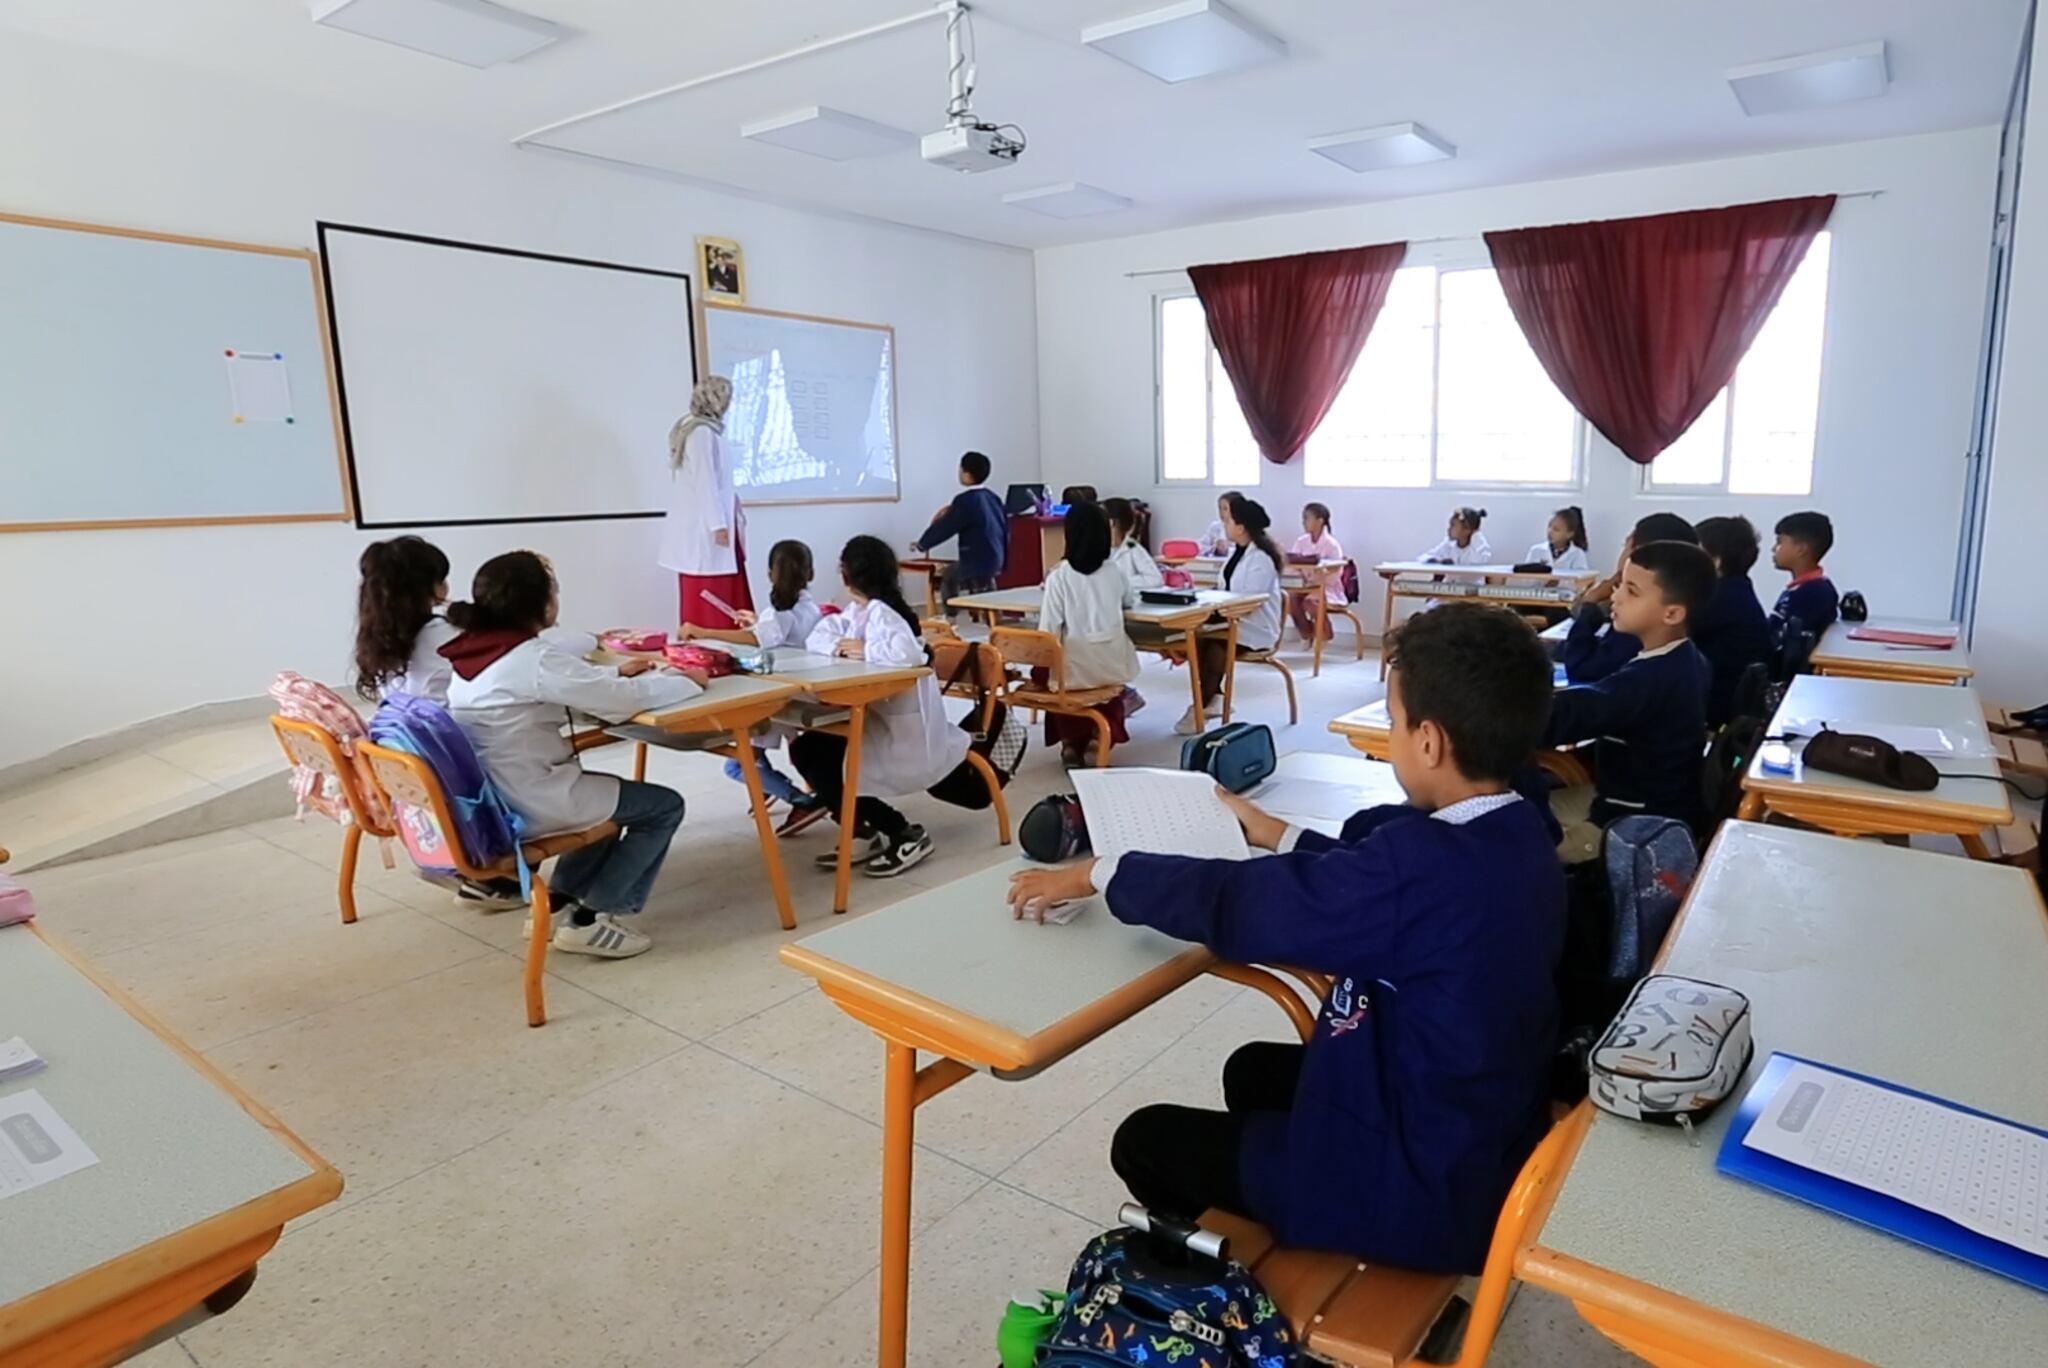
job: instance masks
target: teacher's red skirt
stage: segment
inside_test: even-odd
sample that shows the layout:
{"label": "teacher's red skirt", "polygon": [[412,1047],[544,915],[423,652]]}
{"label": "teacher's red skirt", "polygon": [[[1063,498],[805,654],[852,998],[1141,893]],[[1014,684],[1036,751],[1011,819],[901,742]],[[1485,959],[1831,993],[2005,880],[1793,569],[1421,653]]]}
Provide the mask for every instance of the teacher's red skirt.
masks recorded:
{"label": "teacher's red skirt", "polygon": [[742,541],[735,545],[736,572],[719,575],[701,575],[679,574],[681,621],[686,624],[705,627],[727,629],[736,625],[733,619],[718,603],[735,610],[752,610],[753,604],[745,570],[744,545]]}

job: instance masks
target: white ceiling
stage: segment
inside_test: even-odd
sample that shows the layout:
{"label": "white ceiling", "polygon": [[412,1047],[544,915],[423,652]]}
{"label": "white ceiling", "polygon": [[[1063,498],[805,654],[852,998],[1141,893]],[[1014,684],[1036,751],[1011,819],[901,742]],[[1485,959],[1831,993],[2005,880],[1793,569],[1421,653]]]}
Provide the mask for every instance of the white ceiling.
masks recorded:
{"label": "white ceiling", "polygon": [[[1271,212],[1996,122],[2016,59],[2026,0],[1230,0],[1289,44],[1289,60],[1221,78],[1166,85],[1079,43],[1086,25],[1156,7],[1164,0],[977,0],[980,116],[1024,127],[1031,145],[1020,165],[970,177],[921,164],[914,150],[838,164],[741,139],[741,124],[822,103],[919,134],[940,127],[947,93],[943,21],[934,20],[564,128],[545,142],[764,195],[1030,248]],[[924,0],[516,0],[517,7],[567,26],[569,39],[516,64],[480,71],[312,25],[303,0],[4,0],[0,25],[275,85],[424,123],[506,139],[649,91],[924,9]],[[1727,67],[1876,39],[1888,41],[1893,85],[1883,98],[1829,109],[1745,118],[1721,75]],[[1413,120],[1458,146],[1453,161],[1357,176],[1305,150],[1310,136]],[[1088,183],[1136,202],[1122,213],[1060,222],[1002,204],[1004,193],[1067,181]]]}

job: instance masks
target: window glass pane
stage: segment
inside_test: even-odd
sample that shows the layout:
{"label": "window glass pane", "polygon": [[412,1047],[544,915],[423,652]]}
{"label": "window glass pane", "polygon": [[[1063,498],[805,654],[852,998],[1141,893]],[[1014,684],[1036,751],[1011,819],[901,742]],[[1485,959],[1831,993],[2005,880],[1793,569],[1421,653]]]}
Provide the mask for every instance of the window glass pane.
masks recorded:
{"label": "window glass pane", "polygon": [[1729,489],[1738,494],[1810,494],[1825,325],[1829,237],[1818,235],[1737,371],[1731,435]]}
{"label": "window glass pane", "polygon": [[1207,427],[1207,329],[1199,300],[1188,296],[1163,299],[1160,303],[1160,396],[1161,474],[1164,479],[1205,480],[1208,476]]}
{"label": "window glass pane", "polygon": [[1259,481],[1260,453],[1245,421],[1228,374],[1212,348],[1210,352],[1213,408],[1211,418],[1213,439],[1214,483],[1224,487],[1256,486]]}
{"label": "window glass pane", "polygon": [[1495,273],[1490,268],[1445,272],[1439,278],[1440,301],[1436,479],[1443,481],[1567,483],[1573,478],[1576,413],[1549,380],[1509,310]]}
{"label": "window glass pane", "polygon": [[1718,486],[1722,480],[1724,447],[1728,419],[1729,389],[1724,387],[1688,430],[1654,459],[1650,467],[1650,481],[1653,487],[1666,488],[1677,486]]}
{"label": "window glass pane", "polygon": [[1427,487],[1430,482],[1435,286],[1435,267],[1411,267],[1397,272],[1384,306],[1342,392],[1306,447],[1304,478],[1309,485],[1340,486]]}

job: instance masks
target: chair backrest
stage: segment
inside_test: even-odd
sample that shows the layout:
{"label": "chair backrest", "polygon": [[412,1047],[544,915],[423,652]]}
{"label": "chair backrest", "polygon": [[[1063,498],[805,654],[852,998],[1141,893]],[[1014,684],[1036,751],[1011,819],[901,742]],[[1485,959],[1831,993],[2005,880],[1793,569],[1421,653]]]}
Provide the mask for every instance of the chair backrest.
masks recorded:
{"label": "chair backrest", "polygon": [[[413,806],[431,815],[442,833],[456,833],[460,830],[443,786],[430,765],[420,756],[367,741],[357,745],[381,790],[396,803]],[[445,854],[454,869],[466,877],[479,880],[497,877],[507,871],[478,867],[471,860],[461,841],[450,834],[445,840]]]}
{"label": "chair backrest", "polygon": [[1776,682],[1788,682],[1795,676],[1809,672],[1811,657],[1817,643],[1817,634],[1800,626],[1794,621],[1787,624],[1781,643],[1774,678]]}
{"label": "chair backrest", "polygon": [[[365,788],[366,775],[343,751],[335,736],[320,724],[273,714],[269,720],[289,763],[295,768],[332,781],[341,793],[347,814],[369,835],[381,838],[396,835],[382,791]],[[338,821],[343,815],[319,785],[307,791],[302,801]]]}
{"label": "chair backrest", "polygon": [[1740,806],[1743,776],[1766,735],[1766,724],[1756,715],[1738,715],[1716,732],[1709,745],[1702,765],[1702,795],[1706,826],[1698,835],[1706,841],[1726,821],[1734,817]]}
{"label": "chair backrest", "polygon": [[1048,687],[1055,692],[1064,692],[1064,647],[1056,636],[1044,630],[996,626],[991,633],[990,642],[1004,663],[1043,668],[1048,671]]}
{"label": "chair backrest", "polygon": [[942,639],[930,643],[931,666],[941,683],[942,691],[950,696],[971,699],[978,704],[981,714],[979,729],[986,732],[993,724],[995,706],[1006,682],[1002,656],[991,644],[964,640],[955,634],[950,640]]}
{"label": "chair backrest", "polygon": [[1729,716],[1733,718],[1751,718],[1767,716],[1764,705],[1771,681],[1771,670],[1768,662],[1756,661],[1745,667],[1739,676],[1732,691]]}
{"label": "chair backrest", "polygon": [[1193,558],[1199,556],[1201,548],[1197,541],[1184,539],[1171,539],[1163,542],[1159,553],[1161,558]]}

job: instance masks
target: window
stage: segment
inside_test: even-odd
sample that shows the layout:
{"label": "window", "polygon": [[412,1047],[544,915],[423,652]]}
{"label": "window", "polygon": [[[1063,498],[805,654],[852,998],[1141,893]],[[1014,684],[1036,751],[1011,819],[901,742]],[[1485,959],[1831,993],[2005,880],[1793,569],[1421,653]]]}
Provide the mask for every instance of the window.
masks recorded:
{"label": "window", "polygon": [[1435,485],[1571,486],[1578,478],[1579,423],[1575,412],[1542,370],[1507,305],[1495,273],[1489,268],[1444,269],[1418,265],[1398,271],[1381,314],[1341,394],[1305,449],[1305,481],[1313,486],[1429,487]]}
{"label": "window", "polygon": [[1732,379],[1685,434],[1655,458],[1644,476],[1646,488],[1662,492],[1724,492],[1740,495],[1802,495],[1811,494],[1826,306],[1830,237],[1818,234]]}
{"label": "window", "polygon": [[1162,297],[1158,302],[1157,379],[1160,482],[1199,482],[1227,488],[1257,486],[1259,479],[1260,454],[1244,420],[1234,390],[1210,340],[1203,309],[1195,295]]}

